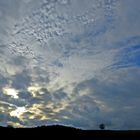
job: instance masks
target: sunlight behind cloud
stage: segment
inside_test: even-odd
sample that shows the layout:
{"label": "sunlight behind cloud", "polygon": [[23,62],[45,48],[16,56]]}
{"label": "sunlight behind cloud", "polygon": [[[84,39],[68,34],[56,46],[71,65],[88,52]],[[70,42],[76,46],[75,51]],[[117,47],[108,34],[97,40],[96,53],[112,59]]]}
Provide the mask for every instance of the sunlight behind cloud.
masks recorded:
{"label": "sunlight behind cloud", "polygon": [[[33,85],[28,87],[27,90],[29,92],[34,96],[32,97],[37,97],[37,94],[39,94],[39,92],[42,87],[37,84],[35,84]],[[42,94],[41,92],[40,94]]]}
{"label": "sunlight behind cloud", "polygon": [[3,93],[7,95],[9,95],[13,98],[18,99],[19,98],[18,95],[18,90],[17,90],[13,88],[8,87],[4,87],[3,89]]}
{"label": "sunlight behind cloud", "polygon": [[10,112],[10,116],[11,116],[15,117],[20,118],[20,116],[26,112],[26,108],[24,107],[16,107],[18,108]]}

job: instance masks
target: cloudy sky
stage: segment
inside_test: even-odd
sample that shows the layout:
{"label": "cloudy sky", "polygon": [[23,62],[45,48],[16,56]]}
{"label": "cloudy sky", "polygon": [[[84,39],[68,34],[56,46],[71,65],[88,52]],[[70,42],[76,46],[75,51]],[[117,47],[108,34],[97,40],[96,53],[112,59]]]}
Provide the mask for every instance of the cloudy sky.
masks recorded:
{"label": "cloudy sky", "polygon": [[84,129],[99,129],[99,124],[104,123],[107,129],[122,130],[127,130],[140,129],[140,42],[140,0],[0,0],[0,126],[4,126],[11,125],[15,127],[33,127],[43,125],[49,125],[58,124],[71,126]]}

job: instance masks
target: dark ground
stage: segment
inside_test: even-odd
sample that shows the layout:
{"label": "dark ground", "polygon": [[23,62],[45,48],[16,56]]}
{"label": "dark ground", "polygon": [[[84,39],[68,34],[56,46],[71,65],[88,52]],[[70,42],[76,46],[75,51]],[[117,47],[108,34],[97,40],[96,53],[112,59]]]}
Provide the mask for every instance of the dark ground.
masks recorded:
{"label": "dark ground", "polygon": [[28,138],[29,136],[33,138],[42,137],[48,138],[49,137],[59,139],[59,137],[63,137],[66,139],[68,139],[72,137],[77,138],[75,137],[83,138],[87,140],[88,139],[96,139],[94,138],[106,139],[104,140],[111,138],[119,140],[121,138],[125,139],[124,140],[127,138],[128,140],[128,138],[133,140],[138,139],[140,140],[140,130],[126,131],[118,131],[100,130],[82,130],[69,127],[56,125],[57,126],[45,126],[33,128],[20,128],[4,127],[0,127],[0,134],[4,134],[5,132],[5,136],[8,136],[8,133],[10,137],[17,137],[18,134],[20,137],[21,138]]}

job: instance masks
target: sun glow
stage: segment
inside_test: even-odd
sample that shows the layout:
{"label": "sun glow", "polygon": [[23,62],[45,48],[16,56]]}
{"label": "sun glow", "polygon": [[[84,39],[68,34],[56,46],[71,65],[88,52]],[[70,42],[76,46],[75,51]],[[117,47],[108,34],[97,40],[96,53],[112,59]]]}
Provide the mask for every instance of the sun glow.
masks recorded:
{"label": "sun glow", "polygon": [[7,95],[9,95],[13,98],[18,99],[19,98],[18,95],[18,91],[16,89],[7,87],[4,87],[3,89],[3,93]]}
{"label": "sun glow", "polygon": [[21,115],[26,112],[26,108],[24,107],[16,107],[18,108],[10,112],[10,116],[11,116],[15,117],[20,118]]}
{"label": "sun glow", "polygon": [[29,86],[27,89],[29,93],[30,92],[33,96],[34,97],[38,96],[37,95],[37,92],[40,91],[41,87],[38,85],[31,85],[33,86]]}

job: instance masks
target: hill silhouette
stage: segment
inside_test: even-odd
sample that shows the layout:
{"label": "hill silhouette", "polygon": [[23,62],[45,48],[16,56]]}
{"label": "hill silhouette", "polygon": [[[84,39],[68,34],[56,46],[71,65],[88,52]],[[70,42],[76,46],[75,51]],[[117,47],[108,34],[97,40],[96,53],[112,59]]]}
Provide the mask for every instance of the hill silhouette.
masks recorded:
{"label": "hill silhouette", "polygon": [[140,137],[140,130],[121,131],[102,130],[83,130],[67,126],[55,125],[51,126],[43,126],[32,128],[12,128],[11,126],[5,127],[0,127],[0,131],[11,131],[13,135],[14,133],[17,134],[21,133],[22,135],[25,134],[30,134],[34,136],[45,136],[45,135],[53,137],[61,136],[67,136],[65,137],[74,136],[86,137],[97,137],[101,138],[110,137],[110,136],[114,138],[114,139],[118,139],[119,137],[123,138],[122,137],[128,136],[133,139],[137,137]]}

